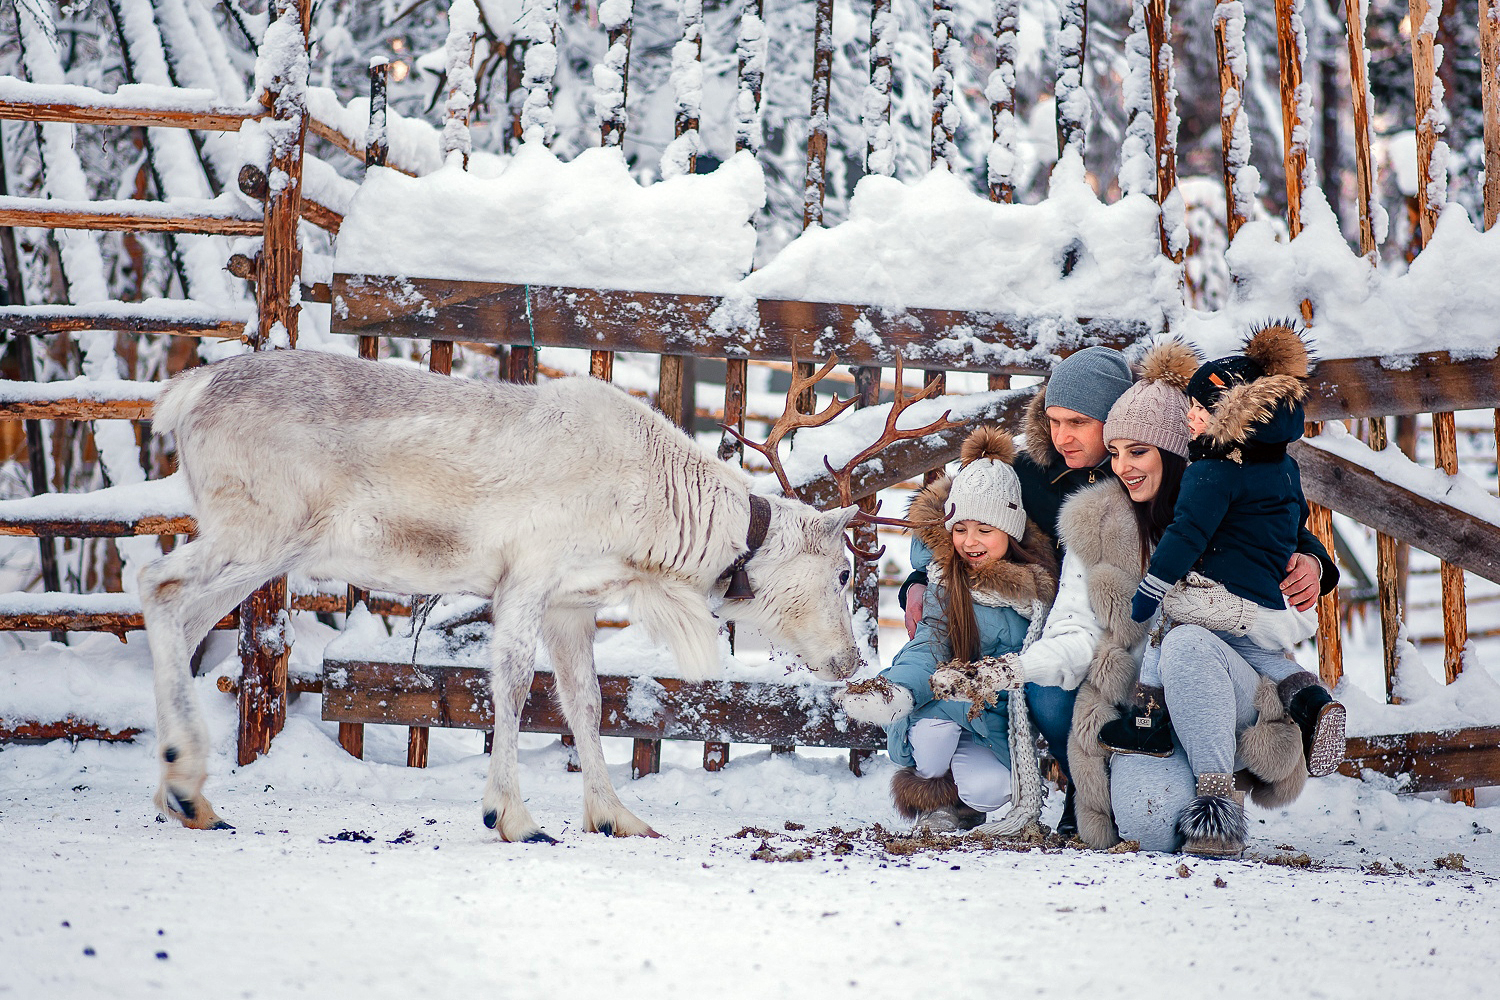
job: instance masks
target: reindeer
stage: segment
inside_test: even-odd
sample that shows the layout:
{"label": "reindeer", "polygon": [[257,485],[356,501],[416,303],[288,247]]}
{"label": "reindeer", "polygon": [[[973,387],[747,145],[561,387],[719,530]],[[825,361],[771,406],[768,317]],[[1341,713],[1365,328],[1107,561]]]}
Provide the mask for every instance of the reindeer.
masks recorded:
{"label": "reindeer", "polygon": [[[154,429],[176,435],[180,465],[193,497],[199,535],[141,570],[139,587],[154,669],[161,776],[157,809],[191,828],[226,828],[204,794],[208,733],[190,683],[189,656],[214,623],[266,581],[287,573],[405,594],[470,593],[492,600],[491,680],[496,734],[482,801],[484,822],[505,841],[552,842],[525,807],[517,778],[517,735],[539,641],[549,652],[561,707],[574,735],[584,782],[584,829],[617,836],[657,834],[622,804],[609,781],[599,736],[600,694],[593,659],[596,611],[624,603],[655,638],[668,644],[686,676],[702,677],[718,666],[718,619],[752,622],[826,681],[848,678],[859,664],[845,591],[850,572],[842,551],[855,506],[822,512],[791,498],[759,496],[744,471],[714,456],[653,410],[605,381],[569,377],[534,386],[474,382],[391,365],[302,350],[244,355],[178,375],[157,399]],[[826,375],[832,360],[814,378],[799,377],[769,441],[774,467],[787,493],[793,493],[774,446],[790,428],[828,421],[852,401],[836,401],[818,415],[795,414],[790,399]]]}

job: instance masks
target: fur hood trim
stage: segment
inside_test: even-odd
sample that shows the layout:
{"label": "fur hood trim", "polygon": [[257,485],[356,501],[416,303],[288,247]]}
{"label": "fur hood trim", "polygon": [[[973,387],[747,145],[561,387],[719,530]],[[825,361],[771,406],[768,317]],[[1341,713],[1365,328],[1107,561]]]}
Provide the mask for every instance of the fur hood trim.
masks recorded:
{"label": "fur hood trim", "polygon": [[1282,405],[1300,402],[1307,392],[1303,379],[1284,374],[1278,374],[1235,385],[1224,392],[1215,406],[1207,427],[1199,439],[1204,440],[1214,449],[1226,449],[1248,442],[1256,428],[1271,419]]}
{"label": "fur hood trim", "polygon": [[1027,455],[1040,467],[1045,470],[1062,459],[1062,455],[1052,444],[1050,428],[1046,414],[1046,384],[1043,383],[1027,405],[1022,422],[1025,438]]}
{"label": "fur hood trim", "polygon": [[961,446],[960,459],[960,467],[966,467],[976,460],[987,459],[998,461],[1007,465],[1013,465],[1016,454],[1016,449],[1012,434],[998,426],[988,425],[977,428],[967,436]]}
{"label": "fur hood trim", "polygon": [[1292,319],[1269,321],[1253,329],[1247,339],[1242,353],[1261,366],[1268,376],[1285,375],[1297,379],[1305,379],[1309,376],[1313,357],[1298,324]]}
{"label": "fur hood trim", "polygon": [[[1051,540],[1028,518],[1021,544],[1026,550],[1038,558],[1038,563],[1020,563],[1003,559],[979,570],[973,570],[964,565],[974,589],[1002,595],[1022,606],[1030,606],[1035,600],[1049,606],[1056,595],[1058,571],[1056,548]],[[910,520],[928,522],[928,526],[916,529],[914,534],[931,550],[934,566],[944,578],[961,562],[953,545],[951,533],[943,525],[952,478],[945,476],[920,490],[912,501],[907,515]]]}
{"label": "fur hood trim", "polygon": [[1159,382],[1184,391],[1203,359],[1194,347],[1177,337],[1165,337],[1152,344],[1141,357],[1137,368],[1138,382]]}

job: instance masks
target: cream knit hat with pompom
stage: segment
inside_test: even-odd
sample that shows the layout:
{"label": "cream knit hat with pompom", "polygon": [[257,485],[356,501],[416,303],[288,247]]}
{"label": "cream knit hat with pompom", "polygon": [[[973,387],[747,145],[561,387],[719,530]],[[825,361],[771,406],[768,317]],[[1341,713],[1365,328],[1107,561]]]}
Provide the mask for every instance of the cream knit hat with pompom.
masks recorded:
{"label": "cream knit hat with pompom", "polygon": [[961,450],[962,468],[954,478],[950,489],[944,526],[950,531],[958,521],[972,520],[991,525],[1019,541],[1025,533],[1027,518],[1022,503],[1020,482],[1011,464],[1016,453],[1011,434],[997,427],[981,427],[969,435]]}

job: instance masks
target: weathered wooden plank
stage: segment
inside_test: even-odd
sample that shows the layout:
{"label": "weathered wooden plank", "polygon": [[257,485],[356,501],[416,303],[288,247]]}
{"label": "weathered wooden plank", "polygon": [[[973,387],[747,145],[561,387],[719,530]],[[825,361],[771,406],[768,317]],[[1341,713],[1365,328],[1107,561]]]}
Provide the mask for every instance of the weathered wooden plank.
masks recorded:
{"label": "weathered wooden plank", "polygon": [[175,316],[168,313],[153,313],[147,304],[121,303],[118,308],[107,311],[67,305],[17,307],[0,305],[0,333],[11,335],[39,335],[88,330],[107,330],[217,337],[237,339],[242,337],[248,316],[192,317]]}
{"label": "weathered wooden plank", "polygon": [[[123,638],[126,633],[145,630],[141,613],[85,612],[71,612],[0,614],[0,631],[36,632],[51,631],[79,632],[86,631],[112,633]],[[238,628],[238,612],[234,611],[213,626],[213,630],[229,630]]]}
{"label": "weathered wooden plank", "polygon": [[[880,749],[886,745],[882,728],[850,721],[826,698],[831,689],[813,689],[787,684],[734,681],[699,681],[601,676],[601,734],[646,740],[671,739]],[[328,721],[492,729],[493,713],[487,669],[477,667],[429,667],[410,664],[324,659],[323,718]],[[538,672],[522,715],[522,727],[528,731],[563,734],[571,732],[552,693],[552,675]],[[657,709],[646,719],[631,716],[631,687],[644,685],[651,697],[635,701],[653,703]]]}
{"label": "weathered wooden plank", "polygon": [[0,522],[0,535],[27,537],[61,537],[84,538],[192,534],[197,531],[194,517],[149,515],[131,520],[100,520],[82,521],[43,519],[28,520],[6,519]]}
{"label": "weathered wooden plank", "polygon": [[1451,731],[1352,737],[1348,741],[1345,760],[1339,767],[1340,773],[1357,778],[1365,768],[1398,780],[1402,793],[1470,788],[1500,784],[1500,727],[1476,727]]}
{"label": "weathered wooden plank", "polygon": [[261,220],[234,215],[202,213],[187,215],[148,214],[137,211],[112,211],[107,207],[86,208],[49,206],[47,200],[10,197],[0,207],[0,226],[15,226],[60,229],[81,229],[136,232],[171,232],[242,236],[259,236],[263,229]]}
{"label": "weathered wooden plank", "polygon": [[119,730],[112,730],[94,723],[73,719],[47,723],[31,721],[0,726],[0,744],[18,742],[41,742],[62,739],[76,740],[85,739],[114,742],[129,742],[140,733],[140,729],[127,727]]}
{"label": "weathered wooden plank", "polygon": [[1358,518],[1361,522],[1486,579],[1500,583],[1500,528],[1461,510],[1445,506],[1380,478],[1360,465],[1302,442],[1295,442],[1287,451],[1299,464],[1305,494],[1309,500]]}
{"label": "weathered wooden plank", "polygon": [[1364,5],[1356,0],[1344,0],[1350,71],[1350,89],[1353,103],[1356,173],[1360,227],[1360,253],[1370,255],[1376,248],[1374,229],[1374,211],[1377,206],[1374,191],[1374,174],[1372,165],[1367,54],[1364,41],[1365,29]]}
{"label": "weathered wooden plank", "polygon": [[[1032,318],[977,311],[914,309],[896,315],[856,304],[759,300],[757,331],[715,330],[708,321],[722,300],[709,296],[530,285],[531,315],[528,323],[525,285],[437,279],[335,274],[333,330],[340,333],[605,350],[791,360],[795,341],[798,361],[837,352],[843,364],[891,366],[898,352],[911,364],[965,370],[1023,373],[1043,371],[1046,365],[1002,350],[987,352],[984,345],[1034,347],[1033,325],[1046,331],[1048,349],[1062,355],[1095,343],[1122,348],[1156,331],[1147,322],[1049,316]],[[855,327],[869,330],[873,337],[853,337]]]}
{"label": "weathered wooden plank", "polygon": [[1429,352],[1395,357],[1324,360],[1317,364],[1309,382],[1309,393],[1305,405],[1308,420],[1321,420],[1422,413],[1493,407],[1500,403],[1500,356],[1487,359],[1454,358],[1447,352]]}
{"label": "weathered wooden plank", "polygon": [[95,124],[128,127],[171,127],[230,132],[238,131],[245,122],[264,118],[266,111],[248,106],[222,106],[191,110],[175,108],[158,108],[107,102],[113,95],[99,93],[105,102],[92,105],[71,104],[53,101],[21,101],[0,99],[0,119],[36,122],[56,122],[74,124]]}
{"label": "weathered wooden plank", "polygon": [[109,400],[70,398],[40,401],[0,400],[0,420],[15,419],[31,420],[48,419],[75,420],[117,419],[145,420],[150,418],[154,404],[153,399],[121,399]]}
{"label": "weathered wooden plank", "polygon": [[1303,39],[1300,8],[1293,0],[1276,0],[1275,9],[1280,72],[1279,89],[1282,115],[1284,179],[1288,205],[1287,216],[1289,233],[1294,237],[1302,231],[1302,201],[1308,157],[1307,138],[1312,123],[1302,120],[1302,104],[1299,99],[1302,83]]}
{"label": "weathered wooden plank", "polygon": [[1483,114],[1485,180],[1483,202],[1483,220],[1485,230],[1493,228],[1500,217],[1500,0],[1479,0],[1479,23],[1482,88],[1481,103]]}

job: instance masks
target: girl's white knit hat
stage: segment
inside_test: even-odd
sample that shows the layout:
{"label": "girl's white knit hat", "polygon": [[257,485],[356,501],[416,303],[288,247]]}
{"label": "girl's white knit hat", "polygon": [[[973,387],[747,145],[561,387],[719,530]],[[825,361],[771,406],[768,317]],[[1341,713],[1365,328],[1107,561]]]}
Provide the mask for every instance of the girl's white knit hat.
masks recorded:
{"label": "girl's white knit hat", "polygon": [[1019,541],[1024,536],[1027,519],[1022,503],[1020,482],[1011,465],[1016,453],[1011,434],[997,427],[982,427],[968,435],[961,450],[962,468],[954,478],[950,488],[944,525],[950,531],[958,521],[971,520],[991,525]]}

